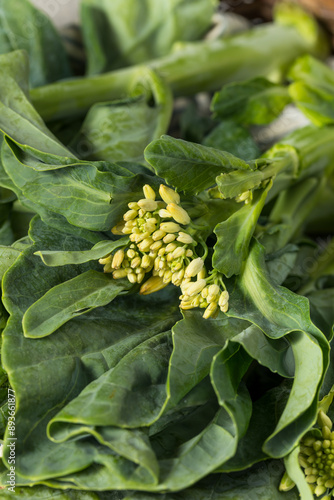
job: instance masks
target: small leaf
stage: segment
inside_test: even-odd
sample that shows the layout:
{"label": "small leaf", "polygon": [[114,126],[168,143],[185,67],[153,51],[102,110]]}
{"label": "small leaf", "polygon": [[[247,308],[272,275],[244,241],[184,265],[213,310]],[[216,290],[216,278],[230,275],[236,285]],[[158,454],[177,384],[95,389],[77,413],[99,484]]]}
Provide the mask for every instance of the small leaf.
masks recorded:
{"label": "small leaf", "polygon": [[152,142],[145,150],[145,158],[153,167],[157,175],[164,178],[169,184],[180,190],[195,194],[215,184],[216,177],[223,172],[226,173],[234,169],[248,170],[251,168],[249,164],[227,152],[222,151],[197,144],[184,141],[167,136],[164,136],[160,139]]}
{"label": "small leaf", "polygon": [[245,125],[263,125],[269,123],[276,118],[290,101],[289,94],[287,88],[269,81],[262,77],[258,77],[247,81],[227,84],[222,90],[214,95],[211,108],[213,112],[222,119],[231,119],[236,122]]}
{"label": "small leaf", "polygon": [[130,240],[126,237],[116,240],[117,241],[106,240],[99,242],[90,249],[92,250],[74,251],[38,251],[34,254],[41,257],[42,261],[48,266],[53,267],[71,264],[79,264],[99,259],[106,256],[118,248],[125,246],[128,242]]}
{"label": "small leaf", "polygon": [[114,299],[117,295],[133,286],[127,282],[114,280],[111,276],[91,270],[54,287],[44,295],[27,310],[23,317],[23,327],[25,336],[31,338],[40,338],[49,335],[65,323],[71,319],[87,312],[94,308],[106,305]]}

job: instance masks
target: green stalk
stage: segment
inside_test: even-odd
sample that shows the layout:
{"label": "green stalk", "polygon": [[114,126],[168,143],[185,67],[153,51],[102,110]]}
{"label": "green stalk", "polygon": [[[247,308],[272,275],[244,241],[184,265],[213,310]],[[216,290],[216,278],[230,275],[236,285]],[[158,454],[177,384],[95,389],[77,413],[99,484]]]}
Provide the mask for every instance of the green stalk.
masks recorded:
{"label": "green stalk", "polygon": [[[249,31],[225,39],[178,44],[170,55],[148,62],[147,66],[161,75],[170,85],[175,95],[187,95],[202,91],[214,90],[231,81],[238,81],[257,76],[266,76],[276,81],[281,79],[291,63],[298,57],[307,53],[322,56],[326,54],[327,46],[323,42],[316,26],[308,16],[306,24],[289,19],[283,19],[283,24],[275,23],[255,27]],[[31,98],[34,105],[45,121],[82,115],[96,102],[106,101],[122,98],[129,94],[140,70],[139,65],[96,76],[63,81],[31,90]]]}

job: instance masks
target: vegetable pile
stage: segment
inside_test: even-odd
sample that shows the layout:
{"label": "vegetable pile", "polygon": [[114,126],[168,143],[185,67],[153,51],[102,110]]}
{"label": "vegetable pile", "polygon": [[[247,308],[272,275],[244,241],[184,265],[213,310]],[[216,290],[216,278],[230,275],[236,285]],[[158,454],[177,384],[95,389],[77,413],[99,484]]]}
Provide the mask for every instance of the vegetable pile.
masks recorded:
{"label": "vegetable pile", "polygon": [[[295,5],[279,4],[274,22],[220,39],[204,38],[218,3],[214,0],[146,2],[81,0],[82,27],[87,55],[87,75],[71,79],[71,66],[59,36],[49,20],[26,0],[0,3],[0,104],[1,156],[0,164],[1,398],[0,424],[3,454],[0,474],[1,498],[104,500],[164,500],[329,499],[334,496],[334,361],[331,349],[334,319],[334,72],[321,61],[328,53],[327,40],[315,20]],[[297,107],[310,122],[264,150],[254,132],[277,119],[288,105]],[[199,110],[197,92],[211,100],[211,115]],[[176,112],[175,97],[182,96],[182,111]]]}

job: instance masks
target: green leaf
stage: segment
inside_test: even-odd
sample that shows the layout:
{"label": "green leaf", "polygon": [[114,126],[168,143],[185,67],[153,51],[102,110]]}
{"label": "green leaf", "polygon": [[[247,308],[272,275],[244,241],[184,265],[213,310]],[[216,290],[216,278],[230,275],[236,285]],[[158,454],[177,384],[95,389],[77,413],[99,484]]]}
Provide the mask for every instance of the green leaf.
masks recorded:
{"label": "green leaf", "polygon": [[229,461],[219,468],[219,472],[242,471],[243,474],[247,474],[247,469],[255,464],[264,460],[268,460],[268,456],[263,449],[263,445],[267,438],[271,435],[274,430],[287,402],[289,391],[283,384],[267,391],[265,395],[253,402],[252,407],[252,413],[246,433],[239,441],[236,453]]}
{"label": "green leaf", "polygon": [[222,90],[214,95],[211,108],[214,113],[222,119],[231,119],[236,122],[245,125],[263,125],[269,123],[276,118],[290,101],[288,89],[280,85],[275,84],[264,78],[260,77],[238,83],[231,83],[224,86]]}
{"label": "green leaf", "polygon": [[8,54],[0,55],[0,64],[2,69],[0,79],[0,130],[16,142],[22,146],[24,150],[32,151],[39,157],[40,150],[46,154],[43,157],[46,163],[55,158],[55,155],[62,155],[64,164],[73,162],[73,157],[69,150],[60,143],[47,128],[42,120],[30,102],[28,96],[29,89],[28,84],[28,79],[29,61],[26,53],[22,51],[16,51]]}
{"label": "green leaf", "polygon": [[51,267],[61,266],[71,264],[79,264],[99,259],[106,256],[118,248],[123,247],[130,241],[126,236],[115,241],[109,240],[104,240],[97,243],[90,250],[76,251],[38,251],[34,253],[39,256],[40,256],[44,264]]}
{"label": "green leaf", "polygon": [[289,378],[294,377],[295,365],[291,345],[285,337],[273,340],[265,335],[259,328],[254,325],[252,325],[233,337],[232,341],[241,344],[245,351],[254,359],[263,366],[265,366],[275,373],[279,373],[282,377]]}
{"label": "green leaf", "polygon": [[52,288],[28,309],[24,314],[22,322],[24,335],[29,338],[40,338],[51,334],[62,325],[71,319],[80,315],[88,312],[97,307],[104,306],[116,298],[121,293],[129,289],[132,285],[126,280],[119,281],[113,279],[112,276],[91,270],[59,285]]}
{"label": "green leaf", "polygon": [[[93,0],[84,0],[81,4],[81,18],[88,59],[88,74],[102,73],[117,68],[144,62],[169,53],[174,42],[181,40],[195,40],[200,38],[211,25],[211,18],[217,5],[216,0],[195,0],[190,6],[187,1],[183,0],[172,1],[168,0],[159,5],[153,0],[141,3],[130,0],[117,0],[113,2]],[[114,48],[110,52],[110,47]]]}
{"label": "green leaf", "polygon": [[210,147],[229,152],[241,159],[247,161],[258,158],[260,155],[260,151],[250,133],[242,126],[237,124],[231,120],[224,120],[215,127],[205,138],[203,142],[204,145]]}
{"label": "green leaf", "polygon": [[221,319],[203,319],[202,314],[198,311],[187,311],[183,320],[176,324],[173,329],[173,339],[174,347],[170,362],[168,381],[168,397],[166,409],[172,407],[176,404],[194,387],[209,374],[213,356],[218,353],[228,340],[242,329],[245,323],[236,321],[229,322],[225,318]]}
{"label": "green leaf", "polygon": [[59,35],[49,18],[43,13],[26,0],[12,0],[9,2],[2,2],[0,14],[0,53],[2,54],[23,48],[28,53],[30,64],[29,80],[32,87],[44,85],[60,79],[67,78],[71,75],[71,71],[65,50]]}
{"label": "green leaf", "polygon": [[1,281],[5,273],[17,259],[21,252],[17,249],[10,247],[4,246],[0,246],[0,281]]}
{"label": "green leaf", "polygon": [[[76,250],[89,248],[90,242],[72,234],[65,235],[54,228],[49,228],[38,219],[34,219],[30,234],[37,243],[26,249],[7,273],[3,284],[4,300],[11,317],[3,334],[2,362],[9,374],[10,382],[16,394],[17,407],[16,418],[16,466],[17,478],[25,484],[42,480],[58,488],[70,488],[67,482],[63,485],[52,478],[60,477],[83,469],[87,476],[93,475],[92,481],[98,481],[98,470],[104,455],[113,463],[113,472],[110,476],[117,479],[117,488],[126,484],[138,487],[139,482],[129,479],[134,469],[144,474],[143,469],[125,458],[113,455],[109,444],[102,444],[113,436],[98,432],[101,442],[97,442],[93,435],[88,439],[86,431],[81,439],[69,440],[63,443],[55,443],[49,440],[46,433],[47,424],[60,410],[76,397],[92,382],[116,366],[123,357],[139,344],[169,329],[179,317],[178,303],[173,301],[169,290],[150,298],[135,295],[119,297],[108,305],[89,312],[84,317],[76,317],[59,328],[57,334],[40,339],[25,338],[22,329],[22,316],[47,290],[87,270],[87,265],[52,268],[47,267],[33,254],[38,248]],[[94,463],[91,470],[85,469]],[[30,401],[37,401],[34,406]],[[2,481],[8,480],[3,476]]]}
{"label": "green leaf", "polygon": [[[239,277],[234,280],[234,286],[230,289],[230,308],[227,315],[247,320],[259,327],[270,338],[277,339],[289,334],[287,338],[291,344],[294,354],[296,370],[294,382],[288,402],[274,433],[267,441],[264,449],[270,456],[281,457],[291,451],[316,418],[317,404],[317,397],[323,377],[328,365],[328,344],[324,336],[311,321],[307,298],[297,295],[284,288],[271,283],[265,271],[263,247],[254,242],[242,273]],[[310,372],[309,367],[311,362],[314,368]]]}
{"label": "green leaf", "polygon": [[[215,355],[212,362],[210,376],[211,376],[212,384],[216,392],[219,403],[222,405],[227,401],[233,400],[237,397],[238,387],[250,364],[252,359],[239,345],[229,342],[227,343],[218,354]],[[232,342],[234,342],[234,338],[231,338]],[[251,411],[249,414],[249,419],[250,417]]]}
{"label": "green leaf", "polygon": [[[253,162],[255,166],[256,170],[249,171],[241,170],[237,170],[219,175],[216,180],[218,188],[223,198],[233,198],[247,191],[259,188],[263,182],[280,175],[284,177],[284,182],[290,184],[295,177],[299,164],[299,160],[297,152],[293,147],[288,146],[276,145],[258,160]],[[278,183],[277,179],[274,185],[274,191]]]}
{"label": "green leaf", "polygon": [[307,297],[310,303],[310,311],[312,320],[318,327],[326,336],[329,341],[332,340],[334,331],[334,313],[332,305],[334,300],[334,288],[325,289],[321,290],[315,290],[307,294]]}
{"label": "green leaf", "polygon": [[251,239],[255,230],[258,220],[266,200],[268,192],[273,184],[269,183],[265,189],[256,191],[250,204],[243,204],[239,210],[238,210],[227,219],[217,225],[214,231],[217,237],[217,242],[214,248],[214,253],[212,259],[213,267],[230,278],[233,274],[240,274],[243,263],[247,257]]}
{"label": "green leaf", "polygon": [[[44,168],[44,162],[24,152],[12,142],[7,140],[2,145],[2,160],[6,171],[17,187],[18,196],[27,198],[43,216],[45,209],[63,215],[70,223],[83,228],[99,231],[108,230],[113,226],[118,223],[127,208],[127,203],[142,197],[142,188],[144,184],[158,185],[159,181],[150,175],[140,174],[134,174],[126,168],[117,164],[111,164],[107,162],[90,163],[86,162],[77,162],[64,168],[58,168],[57,162],[53,165],[53,169],[43,171],[28,166],[31,160]],[[57,156],[57,161],[61,162],[61,158]]]}
{"label": "green leaf", "polygon": [[333,123],[334,119],[334,94],[333,90],[334,78],[334,74],[333,70],[321,62],[309,55],[298,58],[290,70],[288,77],[294,81],[289,87],[289,92],[294,102],[298,107],[315,125],[320,126]]}
{"label": "green leaf", "polygon": [[146,146],[153,140],[157,139],[163,134],[167,132],[172,111],[172,98],[169,86],[154,71],[147,68],[138,69],[138,76],[133,83],[133,89],[129,92],[134,96],[121,100],[95,104],[87,114],[79,132],[69,146],[81,159],[90,160],[129,161],[143,161],[143,153]]}
{"label": "green leaf", "polygon": [[167,378],[169,360],[171,352],[171,336],[169,332],[154,336],[133,349],[113,368],[87,386],[77,398],[70,403],[50,421],[49,428],[50,435],[57,439],[58,434],[62,435],[62,422],[68,423],[86,425],[103,426],[110,425],[125,428],[137,428],[149,425],[155,421],[159,414],[166,397],[165,383]]}
{"label": "green leaf", "polygon": [[160,139],[152,142],[145,150],[145,158],[153,167],[157,175],[164,178],[169,184],[180,190],[195,194],[215,184],[216,177],[223,172],[226,173],[234,169],[249,170],[251,167],[244,161],[226,152],[189,142],[167,136],[164,136]]}

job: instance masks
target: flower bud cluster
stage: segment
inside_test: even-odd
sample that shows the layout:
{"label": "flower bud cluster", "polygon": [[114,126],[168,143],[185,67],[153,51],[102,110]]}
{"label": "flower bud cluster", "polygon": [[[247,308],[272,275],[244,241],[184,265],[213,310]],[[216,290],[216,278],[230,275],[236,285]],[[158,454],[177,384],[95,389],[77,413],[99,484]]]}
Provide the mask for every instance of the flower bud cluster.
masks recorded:
{"label": "flower bud cluster", "polygon": [[253,194],[252,190],[248,190],[238,195],[235,199],[235,201],[239,203],[244,202],[245,204],[249,204],[252,200],[253,198]]}
{"label": "flower bud cluster", "polygon": [[[229,295],[227,291],[220,288],[218,275],[212,276],[208,278],[205,277],[206,273],[203,260],[199,258],[192,261],[187,268],[185,272],[185,278],[182,283],[181,286],[182,295],[180,297],[181,302],[180,307],[185,310],[197,307],[205,309],[203,316],[206,319],[210,317],[214,318],[218,315],[219,309],[223,312],[227,312],[228,306]],[[195,276],[197,274],[197,281],[191,281],[191,277]]]}
{"label": "flower bud cluster", "polygon": [[[203,259],[195,255],[195,248],[197,242],[192,235],[190,216],[180,203],[180,196],[172,189],[160,184],[159,193],[161,200],[156,200],[156,193],[150,185],[143,186],[144,198],[128,204],[129,210],[123,215],[123,221],[112,229],[113,234],[129,235],[130,242],[127,246],[99,260],[104,267],[104,272],[112,273],[115,279],[126,278],[132,283],[142,283],[147,273],[153,274],[140,288],[140,293],[144,295],[160,290],[170,283],[181,287],[182,292],[181,301],[181,309],[189,309],[195,307],[205,308],[204,318],[217,315],[219,307],[225,313],[228,308],[228,293],[220,290],[219,286],[214,282],[212,277],[205,279],[206,273]],[[191,281],[195,276],[198,281]]]}
{"label": "flower bud cluster", "polygon": [[[321,436],[318,437],[307,435],[301,440],[299,459],[300,464],[304,469],[306,480],[310,487],[312,492],[316,497],[320,497],[328,499],[334,496],[334,432],[331,430],[333,425],[331,419],[320,409],[318,416],[318,424],[321,429]],[[327,496],[323,497],[324,493]]]}

